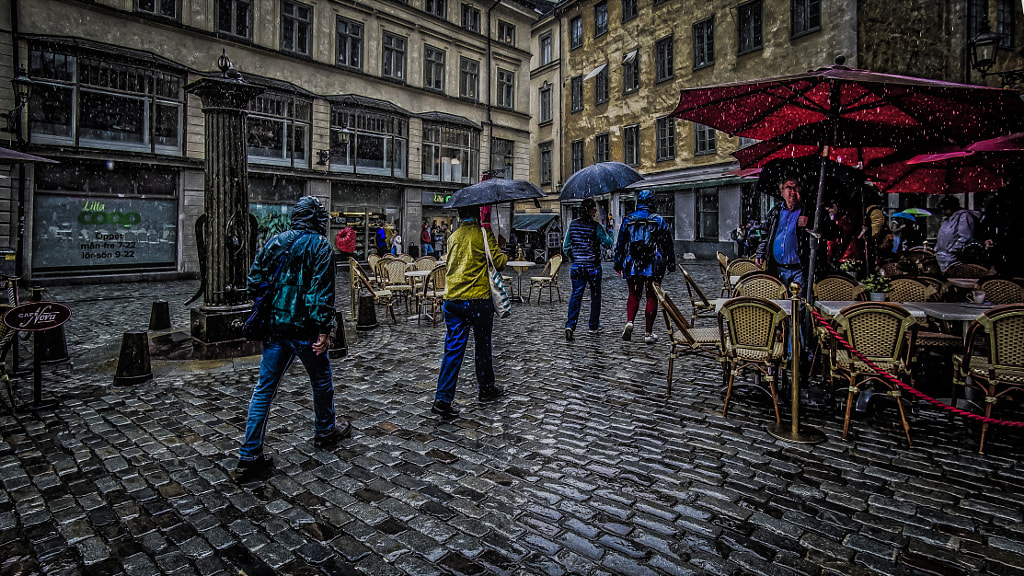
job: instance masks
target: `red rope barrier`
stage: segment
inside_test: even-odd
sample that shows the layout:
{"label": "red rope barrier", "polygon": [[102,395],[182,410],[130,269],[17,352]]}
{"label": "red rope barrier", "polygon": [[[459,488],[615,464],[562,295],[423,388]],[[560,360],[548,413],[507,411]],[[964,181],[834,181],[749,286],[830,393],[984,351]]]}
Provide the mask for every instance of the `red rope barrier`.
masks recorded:
{"label": "red rope barrier", "polygon": [[979,421],[988,424],[1019,428],[1024,427],[1024,422],[1007,421],[990,418],[972,413],[941,402],[929,396],[906,384],[875,364],[857,350],[844,338],[838,332],[827,319],[811,306],[806,307],[818,323],[828,331],[841,345],[848,350],[884,379],[915,396],[932,404],[960,416]]}

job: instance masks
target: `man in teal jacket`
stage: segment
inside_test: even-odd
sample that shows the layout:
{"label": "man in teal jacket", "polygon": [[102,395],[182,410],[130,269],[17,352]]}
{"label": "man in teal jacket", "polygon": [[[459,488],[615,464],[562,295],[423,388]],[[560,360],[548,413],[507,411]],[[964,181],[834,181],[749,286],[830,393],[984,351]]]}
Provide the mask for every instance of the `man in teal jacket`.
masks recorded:
{"label": "man in teal jacket", "polygon": [[274,280],[270,287],[272,302],[270,333],[264,340],[259,380],[255,387],[250,401],[245,434],[236,471],[245,479],[257,476],[272,467],[272,459],[263,453],[263,441],[272,401],[284,372],[297,356],[310,376],[315,416],[314,445],[319,448],[329,447],[351,434],[351,425],[347,421],[337,426],[333,401],[334,391],[329,361],[326,353],[334,321],[335,279],[332,250],[327,237],[328,212],[317,198],[308,196],[299,199],[291,212],[292,228],[273,237],[257,252],[248,277],[248,295],[253,296],[264,281]]}

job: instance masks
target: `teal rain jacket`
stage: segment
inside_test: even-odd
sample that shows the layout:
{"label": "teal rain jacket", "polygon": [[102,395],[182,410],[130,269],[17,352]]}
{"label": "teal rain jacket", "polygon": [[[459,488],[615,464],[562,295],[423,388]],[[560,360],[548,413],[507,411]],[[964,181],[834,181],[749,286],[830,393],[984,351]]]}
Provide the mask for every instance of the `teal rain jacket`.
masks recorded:
{"label": "teal rain jacket", "polygon": [[334,323],[335,283],[335,269],[332,249],[326,236],[327,212],[315,198],[305,197],[298,201],[292,213],[292,228],[269,239],[256,255],[247,280],[248,295],[255,298],[258,286],[273,276],[281,257],[289,243],[294,242],[273,286],[271,328],[271,335],[292,338],[315,338],[320,334],[330,334]]}

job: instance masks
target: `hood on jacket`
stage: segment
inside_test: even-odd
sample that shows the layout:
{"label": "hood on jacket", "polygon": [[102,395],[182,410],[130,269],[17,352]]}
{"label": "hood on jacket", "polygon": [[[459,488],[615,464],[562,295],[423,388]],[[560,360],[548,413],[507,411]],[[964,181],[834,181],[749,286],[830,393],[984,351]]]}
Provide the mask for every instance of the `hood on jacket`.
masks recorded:
{"label": "hood on jacket", "polygon": [[639,192],[637,196],[637,209],[640,209],[641,207],[649,209],[653,207],[654,201],[655,196],[653,191],[648,189],[644,189]]}
{"label": "hood on jacket", "polygon": [[291,219],[291,229],[312,231],[326,236],[328,229],[329,215],[327,210],[323,205],[318,198],[311,196],[304,196],[297,201],[292,210]]}

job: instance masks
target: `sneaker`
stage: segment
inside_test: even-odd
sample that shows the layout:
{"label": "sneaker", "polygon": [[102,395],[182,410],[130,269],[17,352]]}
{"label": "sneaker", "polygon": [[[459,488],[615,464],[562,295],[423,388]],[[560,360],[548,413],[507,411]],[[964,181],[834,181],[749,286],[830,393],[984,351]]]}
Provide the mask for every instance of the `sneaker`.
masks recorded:
{"label": "sneaker", "polygon": [[345,421],[341,426],[336,425],[332,431],[325,435],[314,438],[314,446],[318,448],[325,448],[330,447],[336,444],[340,441],[350,436],[352,431],[352,427],[349,421]]}
{"label": "sneaker", "polygon": [[495,400],[504,395],[505,391],[503,387],[496,385],[494,385],[485,389],[481,389],[478,394],[478,401],[483,402],[489,402]]}
{"label": "sneaker", "polygon": [[645,334],[644,341],[647,344],[655,344],[658,338],[657,335],[656,335],[652,333]]}
{"label": "sneaker", "polygon": [[632,336],[633,328],[633,322],[627,322],[622,333],[622,339],[626,341],[630,341]]}
{"label": "sneaker", "polygon": [[571,328],[565,328],[565,337],[566,341],[571,342],[575,341],[574,334],[574,330]]}
{"label": "sneaker", "polygon": [[239,460],[234,471],[238,476],[239,481],[245,481],[253,479],[262,475],[273,467],[273,457],[266,455],[262,455],[258,458],[253,460]]}
{"label": "sneaker", "polygon": [[604,330],[604,326],[602,325],[597,326],[599,327],[593,328],[589,328],[589,332],[593,334],[597,334],[603,332]]}
{"label": "sneaker", "polygon": [[459,411],[456,404],[452,401],[451,403],[438,400],[435,400],[430,411],[441,416],[443,418],[453,418],[459,415]]}

